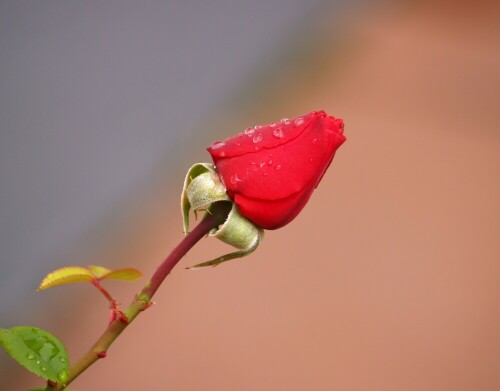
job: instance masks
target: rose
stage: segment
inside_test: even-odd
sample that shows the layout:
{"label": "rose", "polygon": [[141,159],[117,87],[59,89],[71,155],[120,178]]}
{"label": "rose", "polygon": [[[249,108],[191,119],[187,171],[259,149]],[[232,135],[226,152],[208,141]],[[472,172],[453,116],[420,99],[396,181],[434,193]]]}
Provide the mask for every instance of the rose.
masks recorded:
{"label": "rose", "polygon": [[240,213],[255,224],[266,229],[277,229],[291,222],[303,208],[311,196],[330,164],[337,150],[346,139],[343,133],[344,125],[342,120],[328,115],[323,111],[316,111],[293,120],[283,119],[278,123],[263,126],[258,125],[223,141],[217,141],[208,148],[220,179],[226,188],[227,194],[239,208]]}
{"label": "rose", "polygon": [[264,126],[258,125],[224,141],[217,141],[208,148],[215,164],[199,163],[192,165],[186,174],[181,199],[181,207],[184,223],[184,232],[188,234],[190,210],[196,214],[201,211],[206,211],[209,216],[216,206],[233,202],[224,223],[211,230],[210,235],[236,248],[236,251],[196,265],[193,268],[217,265],[232,259],[244,257],[255,251],[263,239],[264,229],[277,229],[291,222],[303,208],[311,196],[331,162],[337,149],[346,139],[343,133],[343,121],[327,115],[324,111],[311,113],[293,120],[283,119],[279,122]]}

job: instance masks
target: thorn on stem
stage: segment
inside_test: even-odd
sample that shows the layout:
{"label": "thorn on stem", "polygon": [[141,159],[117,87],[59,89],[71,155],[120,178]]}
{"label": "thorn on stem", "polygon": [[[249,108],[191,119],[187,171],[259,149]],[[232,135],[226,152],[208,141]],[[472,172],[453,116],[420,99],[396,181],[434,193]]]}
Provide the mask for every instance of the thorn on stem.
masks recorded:
{"label": "thorn on stem", "polygon": [[97,354],[97,357],[101,359],[106,357],[107,356],[107,352],[106,351],[102,351],[95,354]]}

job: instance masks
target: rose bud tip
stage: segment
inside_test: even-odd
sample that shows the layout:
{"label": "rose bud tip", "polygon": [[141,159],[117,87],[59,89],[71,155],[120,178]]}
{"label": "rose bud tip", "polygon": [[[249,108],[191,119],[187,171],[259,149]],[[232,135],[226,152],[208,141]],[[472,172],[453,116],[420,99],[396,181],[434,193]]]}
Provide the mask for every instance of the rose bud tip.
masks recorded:
{"label": "rose bud tip", "polygon": [[278,122],[267,125],[257,125],[223,141],[215,142],[208,150],[217,166],[217,172],[229,196],[238,207],[242,215],[264,229],[277,229],[291,222],[305,205],[331,162],[336,151],[345,140],[343,120],[329,115],[321,109],[293,119],[284,118]]}
{"label": "rose bud tip", "polygon": [[344,123],[342,119],[338,118],[336,118],[335,121],[334,121],[338,128],[341,134],[344,134]]}

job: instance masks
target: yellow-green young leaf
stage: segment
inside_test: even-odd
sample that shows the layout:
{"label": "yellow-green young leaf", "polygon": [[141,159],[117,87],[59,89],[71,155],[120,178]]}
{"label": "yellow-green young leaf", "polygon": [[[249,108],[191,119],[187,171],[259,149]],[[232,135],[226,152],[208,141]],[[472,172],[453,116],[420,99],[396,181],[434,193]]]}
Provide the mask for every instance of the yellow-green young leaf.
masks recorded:
{"label": "yellow-green young leaf", "polygon": [[122,269],[117,269],[113,270],[108,273],[103,275],[99,278],[100,280],[107,279],[113,279],[129,281],[133,281],[141,277],[142,273],[136,269],[130,268],[124,268]]}
{"label": "yellow-green young leaf", "polygon": [[111,271],[111,270],[101,266],[89,265],[88,268],[91,272],[97,279],[101,279],[104,275],[110,273]]}
{"label": "yellow-green young leaf", "polygon": [[68,379],[69,361],[66,349],[62,343],[52,334],[41,329],[27,326],[21,326],[8,329],[0,329],[0,344],[12,358],[29,371],[42,378],[64,384]]}
{"label": "yellow-green young leaf", "polygon": [[38,291],[57,286],[79,282],[90,282],[94,279],[94,275],[86,268],[75,266],[68,267],[64,267],[56,270],[50,273],[45,277],[37,290]]}

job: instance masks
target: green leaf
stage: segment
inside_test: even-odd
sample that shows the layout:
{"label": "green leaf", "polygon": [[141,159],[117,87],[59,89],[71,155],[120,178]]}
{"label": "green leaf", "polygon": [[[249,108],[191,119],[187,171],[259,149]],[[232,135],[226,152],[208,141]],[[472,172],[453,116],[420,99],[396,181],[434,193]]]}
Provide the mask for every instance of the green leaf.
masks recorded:
{"label": "green leaf", "polygon": [[136,269],[130,268],[122,268],[124,269],[119,269],[111,270],[107,273],[100,276],[98,280],[109,279],[115,279],[119,280],[132,281],[136,280],[142,276],[142,273]]}
{"label": "green leaf", "polygon": [[57,286],[79,282],[90,282],[94,279],[94,275],[87,268],[76,266],[72,266],[68,267],[64,267],[56,270],[50,273],[45,277],[37,290],[38,291]]}
{"label": "green leaf", "polygon": [[12,358],[25,368],[36,375],[47,380],[63,383],[67,380],[69,367],[69,358],[65,347],[55,336],[48,332],[38,328],[27,326],[21,326],[8,329],[0,329],[0,344]]}

